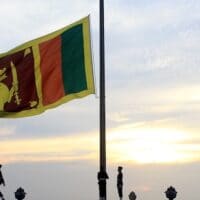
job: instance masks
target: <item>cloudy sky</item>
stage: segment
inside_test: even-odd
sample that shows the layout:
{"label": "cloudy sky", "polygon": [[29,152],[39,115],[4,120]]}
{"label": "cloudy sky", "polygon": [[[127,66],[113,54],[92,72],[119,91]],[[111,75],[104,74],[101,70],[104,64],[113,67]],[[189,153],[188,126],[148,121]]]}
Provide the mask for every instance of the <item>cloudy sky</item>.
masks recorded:
{"label": "cloudy sky", "polygon": [[[144,200],[153,199],[157,200],[165,199],[164,192],[170,185],[175,186],[178,192],[177,199],[186,200],[186,199],[199,200],[198,189],[200,162],[200,65],[200,12],[200,1],[196,0],[122,0],[107,0],[105,4],[106,58],[106,95],[107,117],[107,161],[109,178],[108,185],[108,199],[117,199],[116,186],[117,165],[124,165],[124,200],[128,199],[128,195],[131,190],[135,191],[139,199]],[[98,199],[98,189],[96,176],[98,169],[99,149],[98,145],[99,137],[99,96],[98,83],[99,79],[98,14],[98,1],[90,0],[42,0],[0,0],[0,54],[20,44],[56,30],[90,14],[91,18],[91,30],[93,47],[94,69],[97,82],[97,94],[73,101],[34,117],[18,119],[0,119],[0,163],[4,164],[2,170],[7,184],[6,188],[1,188],[7,199],[14,199],[13,193],[21,185],[28,193],[26,199],[40,200],[47,199],[52,200],[56,199],[91,200]]]}

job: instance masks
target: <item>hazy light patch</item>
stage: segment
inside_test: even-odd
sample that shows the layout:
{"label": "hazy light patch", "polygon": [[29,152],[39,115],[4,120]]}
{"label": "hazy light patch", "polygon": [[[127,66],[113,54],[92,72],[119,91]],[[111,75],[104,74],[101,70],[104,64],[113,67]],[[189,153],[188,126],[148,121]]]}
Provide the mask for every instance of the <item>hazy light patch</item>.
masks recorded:
{"label": "hazy light patch", "polygon": [[18,162],[41,161],[39,162],[46,161],[64,161],[81,160],[85,160],[89,159],[92,160],[97,159],[97,153],[98,140],[95,136],[95,134],[91,135],[84,135],[80,135],[71,137],[63,137],[44,139],[25,140],[1,141],[0,144],[1,150],[0,155],[0,159],[2,163],[14,162]]}
{"label": "hazy light patch", "polygon": [[[182,21],[194,18],[193,14],[189,16],[188,9],[191,9],[192,4],[187,3],[178,3],[176,2],[172,4],[168,2],[157,2],[155,3],[150,1],[143,3],[142,1],[140,6],[136,5],[135,2],[130,1],[128,4],[124,4],[122,1],[116,2],[109,1],[107,6],[111,8],[109,11],[109,17],[107,20],[108,28],[114,25],[120,26],[120,30],[126,30],[123,32],[133,31],[133,29],[148,29],[153,27],[159,29],[168,25],[173,27],[177,27]],[[176,6],[176,9],[173,8]],[[193,10],[196,7],[194,6]]]}
{"label": "hazy light patch", "polygon": [[[139,90],[136,88],[133,89],[129,87],[124,89],[124,93],[123,98],[119,103],[112,102],[113,111],[117,106],[119,115],[123,116],[130,121],[138,121],[137,116],[143,115],[144,117],[140,119],[146,121],[146,116],[151,115],[153,116],[160,115],[155,118],[158,120],[163,119],[161,115],[166,113],[165,118],[173,118],[177,116],[177,115],[187,117],[186,112],[191,113],[196,113],[200,111],[200,97],[199,93],[200,89],[200,84],[182,84],[174,86],[165,86],[161,87],[155,86],[152,88],[145,87]],[[109,115],[113,118],[113,122],[116,119],[114,115]],[[112,95],[117,98],[117,91]],[[194,118],[191,117],[188,122],[190,121],[194,121]],[[134,93],[130,93],[131,90],[134,90]],[[172,123],[171,126],[175,126]]]}
{"label": "hazy light patch", "polygon": [[168,98],[168,100],[173,100],[173,99],[179,102],[187,102],[198,101],[200,100],[200,96],[199,92],[200,88],[200,85],[193,84],[193,85],[184,86],[184,85],[181,87],[176,87],[169,89],[171,90],[166,91],[165,98],[169,97]]}
{"label": "hazy light patch", "polygon": [[135,189],[135,190],[143,192],[149,192],[153,189],[149,186],[147,185],[138,185],[140,186],[136,186]]}
{"label": "hazy light patch", "polygon": [[4,136],[2,137],[12,135],[15,133],[15,129],[13,128],[0,128],[0,137]]}
{"label": "hazy light patch", "polygon": [[[107,158],[110,163],[118,163],[120,162],[145,164],[154,163],[162,164],[175,163],[181,163],[199,161],[200,146],[199,143],[194,144],[189,141],[196,136],[185,131],[173,128],[168,128],[165,126],[156,126],[157,123],[151,123],[139,122],[134,124],[128,124],[115,129],[107,130]],[[0,142],[1,151],[0,152],[0,159],[2,163],[17,162],[28,162],[59,161],[57,162],[80,160],[85,160],[97,162],[99,158],[99,138],[98,133],[89,133],[87,134],[80,134],[73,136],[69,136],[28,140],[8,140]]]}
{"label": "hazy light patch", "polygon": [[[151,98],[148,98],[149,103],[155,102],[154,103],[154,105],[161,105],[172,104],[170,103],[176,104],[175,106],[180,107],[179,104],[182,106],[185,103],[193,103],[196,107],[197,101],[200,101],[200,97],[199,93],[200,89],[200,85],[198,84],[189,84],[187,85],[182,85],[170,87],[162,88],[154,88],[154,90],[147,90],[143,92],[139,92],[139,94],[136,94],[140,97],[137,100],[138,103],[141,99],[142,102],[147,102],[147,99],[143,97],[145,97],[145,95],[151,95]],[[172,105],[172,110],[176,109],[177,108],[173,106],[175,105]],[[162,106],[163,109],[165,109],[165,106]]]}
{"label": "hazy light patch", "polygon": [[190,162],[195,161],[200,159],[196,156],[200,151],[200,146],[196,145],[196,146],[191,144],[190,146],[181,144],[182,141],[186,141],[189,137],[187,133],[179,130],[167,128],[135,128],[131,129],[123,127],[119,129],[114,130],[108,137],[109,144],[108,147],[109,154],[112,156],[112,160],[116,162],[129,162],[145,164],[152,163],[175,163],[180,162],[178,163]]}
{"label": "hazy light patch", "polygon": [[107,119],[110,120],[117,122],[125,122],[129,120],[129,119],[126,115],[121,113],[115,112],[116,113],[109,114],[107,115]]}

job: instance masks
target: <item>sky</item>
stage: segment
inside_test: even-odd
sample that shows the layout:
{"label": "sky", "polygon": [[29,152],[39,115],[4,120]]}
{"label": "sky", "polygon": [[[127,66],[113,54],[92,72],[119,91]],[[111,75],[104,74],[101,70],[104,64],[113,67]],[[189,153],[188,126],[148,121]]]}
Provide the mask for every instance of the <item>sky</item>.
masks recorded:
{"label": "sky", "polygon": [[[107,0],[105,4],[105,39],[106,61],[106,119],[107,145],[108,199],[112,200],[117,198],[116,184],[117,166],[123,166],[124,180],[124,200],[128,200],[128,195],[131,191],[135,191],[138,200],[152,199],[156,200],[165,199],[164,191],[172,184],[178,192],[176,200],[186,200],[187,199],[198,200],[198,188],[200,161],[200,78],[200,55],[200,0],[139,0]],[[14,193],[18,187],[23,187],[27,193],[26,199],[41,200],[45,199],[52,200],[56,199],[91,200],[98,199],[97,173],[99,169],[99,46],[99,2],[92,0],[42,0],[0,0],[0,53],[6,52],[18,45],[61,28],[90,14],[91,24],[92,47],[96,85],[96,95],[91,95],[62,105],[37,116],[17,119],[0,119],[0,161],[3,165],[2,171],[6,182],[6,187],[1,189],[7,199],[14,199]]]}

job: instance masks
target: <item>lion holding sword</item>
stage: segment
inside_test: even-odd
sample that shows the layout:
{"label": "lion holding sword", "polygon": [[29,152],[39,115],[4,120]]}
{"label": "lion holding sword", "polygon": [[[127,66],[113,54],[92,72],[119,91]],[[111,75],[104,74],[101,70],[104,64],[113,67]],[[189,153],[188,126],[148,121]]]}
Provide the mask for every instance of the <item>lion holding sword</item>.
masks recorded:
{"label": "lion holding sword", "polygon": [[20,100],[18,96],[18,84],[16,70],[14,65],[12,61],[11,64],[11,68],[13,79],[13,81],[11,89],[9,90],[8,86],[5,83],[1,82],[4,81],[7,77],[6,72],[7,68],[5,67],[1,69],[0,70],[0,111],[4,111],[4,107],[5,103],[10,103],[12,99],[13,95],[15,98],[15,104],[16,102],[18,106],[20,104]]}

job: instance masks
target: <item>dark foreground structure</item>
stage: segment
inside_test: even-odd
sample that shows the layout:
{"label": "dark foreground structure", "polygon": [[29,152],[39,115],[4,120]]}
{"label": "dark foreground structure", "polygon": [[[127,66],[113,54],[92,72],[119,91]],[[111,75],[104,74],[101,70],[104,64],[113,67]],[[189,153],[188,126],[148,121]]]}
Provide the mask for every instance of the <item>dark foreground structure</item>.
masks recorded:
{"label": "dark foreground structure", "polygon": [[[19,187],[21,188],[18,188],[14,194],[15,194],[15,198],[18,200],[23,200],[25,198],[26,194],[23,188]],[[0,163],[0,187],[2,184],[5,188],[6,185],[4,180],[3,175],[1,171],[2,166]],[[3,193],[2,193],[0,189],[0,200],[5,200]]]}
{"label": "dark foreground structure", "polygon": [[176,198],[177,194],[177,192],[174,187],[170,186],[165,192],[166,196],[169,200],[172,200]]}
{"label": "dark foreground structure", "polygon": [[[165,191],[166,198],[168,198],[170,200],[174,200],[176,198],[177,194],[177,192],[175,188],[171,186]],[[136,200],[137,197],[134,191],[133,191],[131,192],[130,193],[128,197],[129,197],[129,200]]]}
{"label": "dark foreground structure", "polygon": [[25,198],[26,194],[23,188],[20,187],[20,189],[19,187],[15,193],[15,198],[18,200],[23,200]]}

